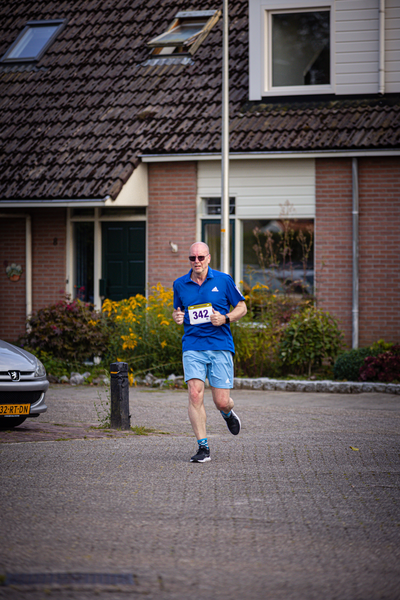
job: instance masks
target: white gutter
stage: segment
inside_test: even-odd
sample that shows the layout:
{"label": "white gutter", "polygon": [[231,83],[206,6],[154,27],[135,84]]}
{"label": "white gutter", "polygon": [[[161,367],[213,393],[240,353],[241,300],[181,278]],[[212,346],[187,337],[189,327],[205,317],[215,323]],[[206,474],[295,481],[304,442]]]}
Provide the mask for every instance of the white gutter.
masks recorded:
{"label": "white gutter", "polygon": [[379,17],[379,88],[378,93],[384,96],[385,92],[385,0],[380,0]]}
{"label": "white gutter", "polygon": [[[336,150],[317,151],[281,152],[260,152],[234,153],[230,152],[230,160],[285,159],[314,158],[342,158],[387,156],[400,157],[400,149],[395,150],[356,150],[346,151]],[[190,161],[208,161],[210,160],[221,161],[221,153],[194,153],[192,154],[167,154],[159,155],[155,154],[139,155],[139,158],[145,163],[183,162]]]}
{"label": "white gutter", "polygon": [[101,207],[105,206],[106,202],[112,198],[109,195],[102,199],[95,199],[91,200],[85,199],[66,199],[48,200],[50,199],[36,200],[25,199],[17,200],[0,200],[0,208],[23,208],[52,207]]}
{"label": "white gutter", "polygon": [[25,292],[26,314],[26,318],[29,318],[32,312],[32,240],[31,217],[29,214],[20,213],[16,214],[8,213],[0,213],[0,218],[25,218],[25,236],[26,240],[25,253],[25,269],[26,277]]}

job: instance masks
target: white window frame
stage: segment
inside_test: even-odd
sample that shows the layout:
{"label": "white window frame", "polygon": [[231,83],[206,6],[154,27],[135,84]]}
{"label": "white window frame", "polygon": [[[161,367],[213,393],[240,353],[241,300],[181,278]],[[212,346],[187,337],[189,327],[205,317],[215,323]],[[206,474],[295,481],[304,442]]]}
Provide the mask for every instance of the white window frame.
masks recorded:
{"label": "white window frame", "polygon": [[[249,0],[249,7],[250,11],[249,26],[250,53],[249,60],[249,100],[260,100],[264,97],[273,96],[335,94],[335,0]],[[271,33],[272,21],[271,15],[287,12],[304,12],[323,11],[330,10],[330,84],[326,85],[300,86],[286,86],[272,87],[272,37]]]}

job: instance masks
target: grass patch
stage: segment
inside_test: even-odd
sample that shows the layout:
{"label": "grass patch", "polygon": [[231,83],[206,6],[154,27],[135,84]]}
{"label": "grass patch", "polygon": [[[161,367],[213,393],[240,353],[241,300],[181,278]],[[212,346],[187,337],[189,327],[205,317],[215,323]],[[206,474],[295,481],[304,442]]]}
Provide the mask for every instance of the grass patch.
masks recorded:
{"label": "grass patch", "polygon": [[153,428],[147,428],[144,426],[140,426],[134,425],[136,426],[131,426],[131,431],[137,435],[144,435],[146,436],[152,433],[168,435],[168,433],[157,430]]}
{"label": "grass patch", "polygon": [[103,425],[95,426],[94,425],[89,427],[89,429],[102,430],[108,433],[112,434],[117,431],[128,434],[131,433],[138,435],[146,436],[150,434],[169,435],[169,433],[165,432],[152,428],[148,428],[144,426],[140,426],[136,425],[130,427],[130,430],[112,429],[102,426]]}

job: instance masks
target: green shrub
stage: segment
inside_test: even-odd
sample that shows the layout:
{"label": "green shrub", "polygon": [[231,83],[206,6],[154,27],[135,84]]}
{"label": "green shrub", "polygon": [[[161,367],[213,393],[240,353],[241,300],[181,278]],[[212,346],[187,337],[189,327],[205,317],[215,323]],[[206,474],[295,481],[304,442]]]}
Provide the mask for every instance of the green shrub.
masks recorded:
{"label": "green shrub", "polygon": [[310,376],[313,368],[322,366],[323,362],[333,364],[343,345],[343,336],[338,327],[336,320],[327,313],[320,310],[314,306],[308,306],[300,312],[294,315],[284,329],[280,341],[279,351],[283,366],[301,374],[305,373]]}
{"label": "green shrub", "polygon": [[238,377],[277,377],[281,375],[281,360],[279,354],[279,341],[283,330],[284,324],[288,322],[304,303],[303,299],[297,297],[272,293],[268,286],[260,284],[251,287],[244,283],[244,293],[248,311],[246,316],[231,326],[236,351],[234,359],[235,372]]}
{"label": "green shrub", "polygon": [[44,351],[37,348],[32,348],[25,345],[24,349],[32,353],[42,362],[45,367],[47,375],[53,375],[59,378],[63,376],[70,376],[71,371],[79,371],[79,363],[70,364],[63,359],[56,358],[49,353]]}
{"label": "green shrub", "polygon": [[268,322],[258,323],[254,323],[245,318],[231,325],[235,348],[234,364],[236,376],[253,378],[260,377],[277,377],[280,373],[280,361],[278,351],[279,329],[272,326]]}
{"label": "green shrub", "polygon": [[39,310],[28,321],[28,331],[18,342],[23,346],[28,346],[34,350],[40,350],[47,353],[56,359],[60,359],[72,364],[81,363],[95,355],[101,355],[106,352],[109,338],[109,331],[105,317],[99,312],[95,310],[94,306],[76,299],[72,301],[67,297],[56,304]]}
{"label": "green shrub", "polygon": [[301,296],[273,293],[267,285],[257,284],[251,287],[243,281],[243,291],[245,298],[248,311],[246,318],[254,322],[269,323],[275,325],[281,325],[289,321],[291,317],[308,304],[309,301]]}
{"label": "green shrub", "polygon": [[369,357],[377,356],[389,350],[393,344],[384,342],[382,339],[369,347],[364,347],[347,351],[340,355],[337,359],[334,366],[334,378],[337,380],[358,381],[360,377],[360,370],[364,364],[366,358]]}
{"label": "green shrub", "polygon": [[393,345],[390,351],[383,352],[377,356],[370,356],[365,359],[363,364],[360,369],[359,378],[362,381],[378,381],[387,383],[400,381],[400,345]]}
{"label": "green shrub", "polygon": [[120,360],[128,363],[131,376],[143,375],[150,371],[157,376],[164,376],[172,373],[179,375],[183,373],[182,358],[182,343],[183,327],[177,326],[172,319],[173,303],[173,290],[166,290],[159,284],[150,288],[149,298],[139,295],[117,302],[106,299],[103,305],[103,310],[108,318],[109,325],[112,329],[111,347],[113,354],[109,351],[107,355],[110,361]]}

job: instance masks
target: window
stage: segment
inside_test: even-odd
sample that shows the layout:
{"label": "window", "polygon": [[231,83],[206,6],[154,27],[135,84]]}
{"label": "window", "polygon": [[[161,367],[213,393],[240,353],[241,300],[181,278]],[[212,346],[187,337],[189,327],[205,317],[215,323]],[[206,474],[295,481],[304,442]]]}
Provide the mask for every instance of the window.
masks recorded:
{"label": "window", "polygon": [[[202,240],[209,246],[211,258],[210,267],[216,270],[221,270],[221,223],[220,219],[204,219],[202,222]],[[235,247],[235,220],[230,218],[230,267],[229,271],[231,276],[234,278],[235,255],[234,251]]]}
{"label": "window", "polygon": [[272,78],[271,87],[293,86],[330,85],[330,12],[324,11],[289,12],[283,13],[271,13],[270,17],[271,57],[272,64],[271,73]]}
{"label": "window", "polygon": [[246,286],[252,287],[257,284],[267,285],[271,291],[279,293],[285,292],[294,293],[313,293],[314,281],[314,219],[275,219],[271,220],[259,219],[247,219],[242,222],[243,271],[242,278]]}
{"label": "window", "polygon": [[94,303],[94,222],[74,222],[75,230],[75,263],[76,283],[74,287],[74,296],[85,302]]}
{"label": "window", "polygon": [[25,62],[38,61],[62,29],[64,22],[63,20],[54,20],[52,21],[36,21],[28,22],[23,30],[1,60],[3,62]]}
{"label": "window", "polygon": [[[205,213],[208,215],[221,215],[221,197],[211,197],[209,198],[202,198],[205,203]],[[229,214],[234,216],[235,212],[235,198],[230,196],[229,201]]]}
{"label": "window", "polygon": [[178,13],[167,31],[153,39],[147,44],[152,50],[152,54],[161,54],[165,55],[178,54],[193,54],[208,34],[211,29],[219,19],[221,12],[216,10],[208,10],[206,11],[183,11]]}
{"label": "window", "polygon": [[[220,217],[221,213],[221,197],[202,197],[203,208],[202,231],[202,239],[209,247],[212,258],[211,267],[217,270],[221,270],[221,221]],[[236,201],[235,197],[229,197],[229,214],[234,218],[230,218],[230,274],[234,277],[235,255],[235,211]]]}
{"label": "window", "polygon": [[249,100],[258,101],[265,97],[331,94],[335,94],[335,0],[249,0]]}

